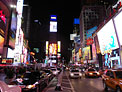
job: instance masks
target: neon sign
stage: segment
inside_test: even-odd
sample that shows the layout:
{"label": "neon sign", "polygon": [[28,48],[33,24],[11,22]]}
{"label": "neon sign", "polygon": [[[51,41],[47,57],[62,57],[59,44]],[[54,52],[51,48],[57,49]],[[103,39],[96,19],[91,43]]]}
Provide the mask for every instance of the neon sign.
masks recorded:
{"label": "neon sign", "polygon": [[3,21],[5,24],[6,17],[5,19],[5,15],[4,15],[2,10],[0,10],[0,17]]}

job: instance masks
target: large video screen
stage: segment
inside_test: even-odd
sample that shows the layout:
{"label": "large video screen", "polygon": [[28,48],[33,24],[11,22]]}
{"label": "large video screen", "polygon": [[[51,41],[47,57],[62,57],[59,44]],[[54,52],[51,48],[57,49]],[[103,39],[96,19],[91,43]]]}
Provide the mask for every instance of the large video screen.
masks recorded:
{"label": "large video screen", "polygon": [[13,48],[15,48],[15,40],[16,36],[17,24],[17,16],[16,12],[13,11],[12,14],[11,27],[10,31],[9,32],[9,46]]}
{"label": "large video screen", "polygon": [[53,21],[50,21],[50,32],[57,32],[57,22]]}
{"label": "large video screen", "polygon": [[83,58],[84,60],[91,59],[91,57],[90,46],[83,48],[82,52]]}
{"label": "large video screen", "polygon": [[97,57],[96,50],[95,43],[93,43],[92,46],[92,54],[93,60],[96,60],[97,59],[96,55]]}
{"label": "large video screen", "polygon": [[114,27],[112,19],[102,27],[97,34],[98,38],[98,39],[100,46],[101,53],[106,53],[104,52],[111,49],[112,50],[119,48],[117,39]]}
{"label": "large video screen", "polygon": [[119,39],[120,45],[122,45],[122,24],[121,26],[122,22],[122,11],[114,18],[114,22],[116,27],[117,34]]}
{"label": "large video screen", "polygon": [[4,39],[0,34],[0,53],[1,55],[3,51]]}

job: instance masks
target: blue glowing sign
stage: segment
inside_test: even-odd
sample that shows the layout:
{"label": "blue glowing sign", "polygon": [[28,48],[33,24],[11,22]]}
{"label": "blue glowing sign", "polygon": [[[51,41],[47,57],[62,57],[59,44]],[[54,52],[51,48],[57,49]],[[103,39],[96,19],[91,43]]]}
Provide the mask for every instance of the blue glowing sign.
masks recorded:
{"label": "blue glowing sign", "polygon": [[51,21],[57,21],[57,16],[55,15],[51,15],[50,18]]}
{"label": "blue glowing sign", "polygon": [[74,18],[74,24],[80,24],[79,18]]}

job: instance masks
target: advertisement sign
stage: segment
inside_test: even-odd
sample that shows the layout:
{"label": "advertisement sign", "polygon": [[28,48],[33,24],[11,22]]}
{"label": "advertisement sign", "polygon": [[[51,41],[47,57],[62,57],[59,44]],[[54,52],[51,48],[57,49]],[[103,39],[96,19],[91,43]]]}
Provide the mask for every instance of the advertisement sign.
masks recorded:
{"label": "advertisement sign", "polygon": [[91,57],[90,46],[83,48],[82,52],[83,58],[84,60],[91,59]]}
{"label": "advertisement sign", "polygon": [[89,45],[93,44],[93,39],[92,34],[97,30],[97,26],[94,27],[86,31],[86,45]]}
{"label": "advertisement sign", "polygon": [[122,24],[121,26],[122,18],[122,10],[115,18],[114,16],[114,21],[117,33],[119,40],[121,46],[122,44],[122,34],[121,36],[122,32]]}
{"label": "advertisement sign", "polygon": [[96,60],[97,59],[96,55],[97,57],[96,52],[96,48],[94,42],[92,45],[92,54],[93,60]]}
{"label": "advertisement sign", "polygon": [[0,54],[4,53],[3,52],[4,40],[4,39],[0,34]]}
{"label": "advertisement sign", "polygon": [[70,40],[74,40],[74,37],[78,36],[76,35],[78,34],[70,34]]}
{"label": "advertisement sign", "polygon": [[74,24],[80,24],[79,18],[74,18]]}
{"label": "advertisement sign", "polygon": [[0,10],[0,36],[1,34],[4,38],[6,27],[6,20],[5,15],[4,15],[2,10]]}
{"label": "advertisement sign", "polygon": [[97,30],[97,26],[94,27],[86,31],[86,38],[89,39],[87,38],[92,38],[92,34]]}
{"label": "advertisement sign", "polygon": [[107,50],[113,50],[119,48],[117,39],[114,27],[112,19],[108,22],[108,23],[103,26],[97,34],[100,46],[101,53],[103,54],[107,52],[109,51]]}
{"label": "advertisement sign", "polygon": [[13,62],[13,58],[4,58],[6,59],[2,59],[2,63],[5,64],[12,64]]}
{"label": "advertisement sign", "polygon": [[50,32],[57,32],[57,22],[53,21],[50,21]]}
{"label": "advertisement sign", "polygon": [[57,44],[53,43],[49,45],[49,55],[55,54],[56,56],[57,52]]}
{"label": "advertisement sign", "polygon": [[9,45],[11,48],[15,48],[15,40],[16,36],[17,24],[17,16],[16,11],[13,11],[12,14],[11,25],[10,29],[11,28],[9,32]]}
{"label": "advertisement sign", "polygon": [[55,15],[51,15],[50,18],[51,21],[56,21],[57,20],[57,16]]}
{"label": "advertisement sign", "polygon": [[94,38],[95,48],[96,46],[96,52],[97,54],[101,53],[99,44],[97,34]]}
{"label": "advertisement sign", "polygon": [[14,58],[14,50],[13,50],[9,48],[8,49],[7,58]]}

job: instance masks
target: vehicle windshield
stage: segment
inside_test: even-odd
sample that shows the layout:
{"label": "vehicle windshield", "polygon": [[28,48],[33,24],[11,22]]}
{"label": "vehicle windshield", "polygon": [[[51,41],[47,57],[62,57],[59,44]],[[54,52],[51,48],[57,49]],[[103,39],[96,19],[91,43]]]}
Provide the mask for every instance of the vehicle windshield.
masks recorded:
{"label": "vehicle windshield", "polygon": [[56,69],[51,69],[52,71],[56,71]]}
{"label": "vehicle windshield", "polygon": [[88,71],[95,71],[95,69],[88,69]]}
{"label": "vehicle windshield", "polygon": [[77,70],[71,70],[71,72],[80,72]]}
{"label": "vehicle windshield", "polygon": [[117,79],[122,78],[122,71],[115,71],[116,77],[119,78]]}

